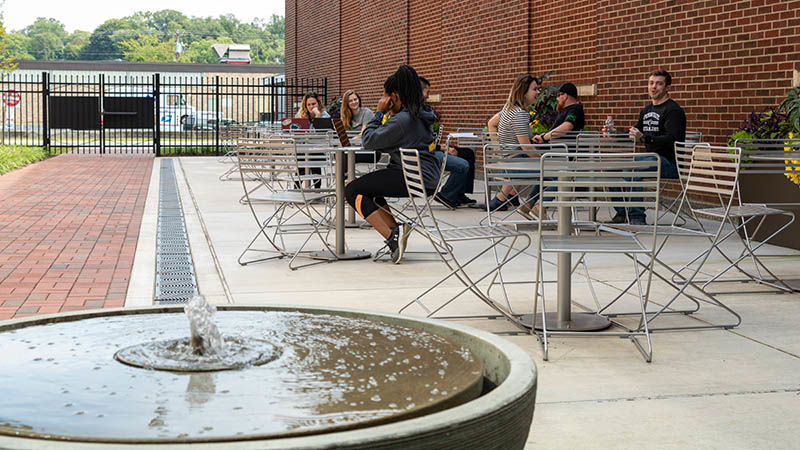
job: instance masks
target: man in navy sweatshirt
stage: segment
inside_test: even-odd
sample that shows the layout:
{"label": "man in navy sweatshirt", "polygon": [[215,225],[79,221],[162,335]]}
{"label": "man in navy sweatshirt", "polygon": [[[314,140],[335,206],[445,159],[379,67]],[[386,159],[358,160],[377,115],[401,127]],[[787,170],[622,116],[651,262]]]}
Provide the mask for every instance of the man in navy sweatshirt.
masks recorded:
{"label": "man in navy sweatshirt", "polygon": [[[644,143],[646,152],[651,152],[659,155],[662,179],[678,179],[678,174],[674,151],[674,143],[684,141],[686,129],[686,116],[683,110],[670,96],[669,92],[672,81],[671,75],[665,70],[656,70],[650,73],[648,81],[648,93],[652,101],[643,108],[639,115],[637,123],[629,129],[629,136],[633,139]],[[627,216],[624,208],[616,207],[616,214],[612,219],[612,223],[623,223],[629,220],[631,224],[646,225],[644,208],[638,207],[628,209]]]}

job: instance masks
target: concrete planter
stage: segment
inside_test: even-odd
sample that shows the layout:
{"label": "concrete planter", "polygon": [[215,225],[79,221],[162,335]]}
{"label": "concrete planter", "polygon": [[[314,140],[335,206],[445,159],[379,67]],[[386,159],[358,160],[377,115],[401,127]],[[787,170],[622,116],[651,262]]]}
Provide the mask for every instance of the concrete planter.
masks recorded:
{"label": "concrete planter", "polygon": [[[279,306],[259,307],[237,306],[219,306],[219,311],[294,311],[312,314],[327,314],[371,320],[379,320],[437,334],[468,348],[482,361],[485,383],[493,388],[476,399],[449,409],[415,418],[366,428],[302,437],[265,440],[234,441],[196,444],[112,444],[113,448],[158,449],[196,447],[206,449],[399,449],[407,450],[426,449],[495,449],[500,450],[523,449],[527,440],[533,416],[537,383],[537,370],[531,358],[520,348],[494,335],[456,324],[424,319],[354,310],[306,308]],[[97,317],[139,314],[173,313],[182,307],[147,307],[149,308],[101,310],[92,312],[68,313],[7,321],[0,325],[0,333],[31,326],[79,320]],[[110,448],[108,443],[53,441],[0,435],[0,448],[19,449],[89,449]]]}
{"label": "concrete planter", "polygon": [[[794,184],[784,176],[780,175],[756,174],[748,174],[746,170],[740,173],[740,191],[743,202],[754,203],[765,203],[769,205],[784,203],[800,203],[800,186]],[[789,208],[796,214],[796,221],[781,233],[770,240],[771,244],[800,250],[800,206]],[[767,217],[756,235],[753,240],[760,241],[769,236],[781,226],[787,220],[782,215],[781,216]],[[757,224],[756,220],[752,225],[748,225],[748,231],[753,234]]]}

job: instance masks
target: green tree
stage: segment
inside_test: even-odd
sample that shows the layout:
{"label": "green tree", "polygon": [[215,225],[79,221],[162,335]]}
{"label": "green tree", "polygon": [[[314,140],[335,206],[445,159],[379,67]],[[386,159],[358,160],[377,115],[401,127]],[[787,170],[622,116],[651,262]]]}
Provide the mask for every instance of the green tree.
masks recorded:
{"label": "green tree", "polygon": [[65,60],[76,60],[80,59],[83,49],[89,42],[91,37],[91,33],[84,31],[76,30],[66,38],[63,56]]}
{"label": "green tree", "polygon": [[63,55],[64,45],[64,39],[68,36],[63,24],[56,19],[39,17],[30,25],[23,30],[24,35],[28,37],[26,51],[37,59],[46,60],[61,59]]}
{"label": "green tree", "polygon": [[140,35],[138,38],[121,41],[119,45],[123,52],[124,59],[127,61],[142,62],[173,62],[175,59],[175,43],[174,39],[166,42],[159,42],[156,36],[152,35]]}
{"label": "green tree", "polygon": [[215,39],[210,39],[196,40],[190,44],[187,45],[181,61],[191,63],[204,63],[213,64],[219,62],[216,55],[211,48],[211,45],[217,43],[234,43],[233,40],[227,37],[222,37]]}
{"label": "green tree", "polygon": [[16,69],[16,65],[12,61],[12,56],[8,49],[7,42],[7,35],[4,27],[2,23],[2,19],[0,16],[0,73],[4,74],[12,71]]}
{"label": "green tree", "polygon": [[184,14],[178,11],[168,9],[154,12],[140,12],[133,15],[139,15],[150,30],[154,30],[159,33],[159,37],[171,36],[177,31],[183,30],[188,24],[188,19]]}
{"label": "green tree", "polygon": [[92,33],[88,44],[84,46],[81,52],[81,58],[87,60],[111,60],[123,58],[123,51],[119,43],[125,40],[134,39],[145,31],[142,24],[128,18],[121,19],[112,19],[108,20],[96,28]]}
{"label": "green tree", "polygon": [[251,61],[255,63],[284,63],[284,17],[274,15],[267,20],[257,19],[250,23],[243,23],[231,14],[214,17],[188,17],[178,11],[166,9],[160,11],[151,11],[138,12],[126,17],[107,20],[90,33],[81,30],[69,34],[58,20],[41,17],[20,32],[10,33],[7,39],[7,48],[13,57],[21,59],[60,59],[107,60],[124,59],[134,61],[174,61],[176,34],[185,47],[181,62],[195,62],[214,63],[218,61],[211,49],[213,43],[234,43],[249,44],[251,48]]}
{"label": "green tree", "polygon": [[26,27],[23,31],[26,36],[31,37],[42,34],[50,33],[62,41],[67,37],[67,33],[62,23],[56,19],[50,18],[38,17],[32,24]]}
{"label": "green tree", "polygon": [[20,60],[33,60],[36,58],[28,52],[28,47],[30,38],[19,32],[13,32],[11,33],[5,34],[3,41],[11,59]]}
{"label": "green tree", "polygon": [[63,41],[55,34],[48,32],[44,32],[29,37],[28,48],[28,53],[32,54],[39,60],[52,60],[61,59],[63,55],[64,45]]}

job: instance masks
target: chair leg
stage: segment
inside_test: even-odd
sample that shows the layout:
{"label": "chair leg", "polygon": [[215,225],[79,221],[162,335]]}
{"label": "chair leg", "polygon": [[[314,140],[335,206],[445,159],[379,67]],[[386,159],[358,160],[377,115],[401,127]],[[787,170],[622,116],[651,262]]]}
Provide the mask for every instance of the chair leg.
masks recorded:
{"label": "chair leg", "polygon": [[[514,314],[512,306],[511,306],[508,293],[506,289],[502,274],[502,270],[497,270],[494,275],[491,279],[488,286],[487,291],[488,296],[491,291],[492,287],[495,285],[495,281],[499,278],[503,297],[507,308],[510,313]],[[500,259],[497,250],[499,243],[493,246],[493,251],[495,258],[496,265],[500,266]],[[516,242],[516,238],[512,243],[507,249],[505,255],[503,256],[503,260],[507,259],[509,254],[513,247],[514,242]]]}
{"label": "chair leg", "polygon": [[[548,343],[546,317],[546,311],[544,293],[544,279],[542,263],[542,256],[541,251],[538,253],[536,275],[536,282],[534,292],[534,304],[531,321],[531,332],[536,334],[542,348],[543,360],[548,361]],[[536,323],[538,300],[541,293],[542,301],[542,332],[536,332]]]}
{"label": "chair leg", "polygon": [[[259,224],[260,228],[237,259],[238,263],[243,266],[252,263],[275,259],[283,258],[286,254],[283,248],[279,247],[269,235],[268,235],[266,230],[270,227],[271,222],[280,212],[283,209],[284,205],[280,205],[278,209],[261,224]],[[243,259],[244,255],[249,251],[254,251],[270,253],[271,252],[278,253],[277,255],[268,257],[245,261]],[[253,249],[252,246],[260,236],[264,237],[275,250],[271,250]],[[251,210],[253,207],[251,204]]]}
{"label": "chair leg", "polygon": [[[762,241],[756,247],[751,247],[751,241],[746,234],[743,243],[745,247],[741,255],[728,266],[704,283],[703,288],[714,281],[733,267],[736,267],[754,281],[758,283],[767,285],[785,292],[792,292],[795,290],[789,286],[768,269],[764,263],[755,255],[755,251],[770,241],[775,236],[791,225],[795,219],[793,212],[789,221]],[[749,256],[758,272],[759,265],[770,275],[775,282],[764,280],[762,276],[755,277],[740,268],[736,264]],[[757,227],[758,230],[766,217],[764,215]],[[739,226],[746,231],[746,222]]]}
{"label": "chair leg", "polygon": [[[410,302],[403,306],[399,312],[403,312],[413,304],[421,305],[427,313],[427,317],[431,317],[469,290],[472,293],[490,307],[519,327],[527,332],[529,328],[522,324],[516,316],[503,308],[494,300],[487,295],[476,285],[493,274],[519,255],[530,245],[530,237],[522,234],[527,240],[527,244],[512,254],[510,249],[508,258],[481,276],[476,278],[470,276],[466,271],[466,267],[475,261],[501,242],[504,238],[483,250],[462,264],[457,259],[450,248],[445,245],[439,246],[448,249],[448,254],[440,255],[441,259],[450,270],[448,274]],[[427,308],[421,299],[454,275],[465,287],[458,293],[435,308]],[[515,236],[510,248],[514,249],[514,243],[521,236]],[[436,250],[437,243],[429,236],[431,242]]]}
{"label": "chair leg", "polygon": [[[646,310],[647,306],[647,299],[641,282],[641,278],[639,275],[639,266],[637,257],[633,254],[634,272],[636,275],[636,283],[638,288],[641,310],[640,324],[638,330],[645,328],[643,332],[647,341],[647,349],[646,351],[638,340],[635,335],[631,335],[631,340],[643,356],[648,363],[652,362],[652,352],[653,354],[652,343],[648,323]],[[651,268],[650,273],[652,273],[652,266]]]}
{"label": "chair leg", "polygon": [[292,270],[296,270],[300,268],[331,261],[327,260],[320,260],[297,266],[293,265],[296,258],[302,254],[307,243],[316,235],[327,251],[332,254],[336,254],[334,250],[322,235],[319,224],[324,222],[326,218],[324,215],[321,215],[307,203],[298,207],[300,213],[301,213],[308,219],[313,230],[308,234],[303,242],[294,253],[289,263],[289,268]]}

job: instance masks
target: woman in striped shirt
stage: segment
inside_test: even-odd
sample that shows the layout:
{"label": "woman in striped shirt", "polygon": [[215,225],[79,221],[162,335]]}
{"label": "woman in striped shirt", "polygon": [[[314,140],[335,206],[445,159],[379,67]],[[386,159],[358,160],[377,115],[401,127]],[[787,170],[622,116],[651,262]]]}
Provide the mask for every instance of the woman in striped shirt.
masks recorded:
{"label": "woman in striped shirt", "polygon": [[[521,145],[531,144],[532,133],[529,122],[530,118],[527,108],[534,103],[539,92],[540,80],[528,74],[524,74],[517,77],[511,89],[507,100],[502,110],[493,116],[488,123],[489,134],[497,136],[497,143],[504,145]],[[504,186],[489,203],[488,207],[490,211],[507,209],[507,204],[510,198],[516,194],[514,186]]]}

